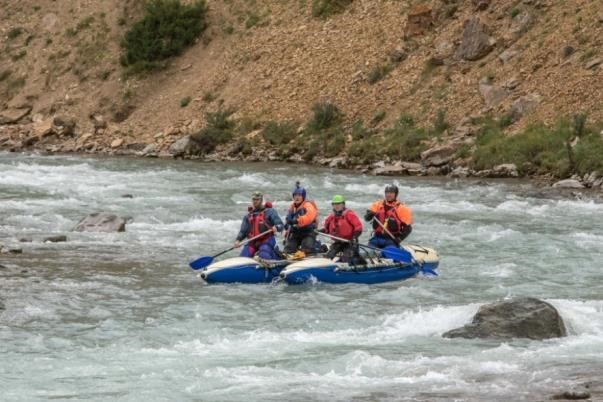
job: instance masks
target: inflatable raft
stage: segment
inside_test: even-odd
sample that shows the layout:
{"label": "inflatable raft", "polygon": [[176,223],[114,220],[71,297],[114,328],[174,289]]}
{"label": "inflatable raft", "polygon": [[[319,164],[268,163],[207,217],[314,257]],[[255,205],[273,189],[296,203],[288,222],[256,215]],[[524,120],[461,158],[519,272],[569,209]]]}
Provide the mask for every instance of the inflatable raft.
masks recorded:
{"label": "inflatable raft", "polygon": [[310,258],[285,266],[281,271],[279,277],[289,284],[300,284],[310,282],[320,282],[337,284],[348,283],[374,284],[408,279],[421,274],[432,276],[438,276],[435,271],[439,263],[439,256],[434,249],[416,246],[402,246],[404,250],[409,251],[409,261],[397,261],[392,259],[373,256],[365,256],[366,264],[354,265],[323,258]]}
{"label": "inflatable raft", "polygon": [[388,253],[386,248],[383,253],[387,255],[405,255],[404,260],[380,257],[379,252],[363,256],[367,264],[359,265],[354,265],[320,257],[310,257],[299,261],[283,260],[266,260],[243,257],[230,258],[210,264],[201,271],[199,276],[207,283],[234,283],[253,284],[270,283],[276,280],[283,280],[290,284],[297,284],[318,281],[328,283],[358,283],[371,284],[408,279],[422,273],[426,275],[436,276],[435,270],[439,263],[439,257],[435,250],[418,246],[406,245],[396,251],[404,251],[404,253]]}

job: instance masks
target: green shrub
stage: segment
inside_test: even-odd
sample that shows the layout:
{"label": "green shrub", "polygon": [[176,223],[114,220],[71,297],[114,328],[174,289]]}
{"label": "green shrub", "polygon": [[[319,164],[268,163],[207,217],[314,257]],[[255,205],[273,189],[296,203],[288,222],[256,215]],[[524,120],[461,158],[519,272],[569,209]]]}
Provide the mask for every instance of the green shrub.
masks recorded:
{"label": "green shrub", "polygon": [[382,64],[384,65],[379,65],[370,70],[367,77],[367,82],[372,85],[384,78],[392,71],[393,67],[391,64]]}
{"label": "green shrub", "polygon": [[22,34],[24,32],[22,28],[20,27],[14,27],[9,30],[7,34],[8,39],[11,40],[16,38]]}
{"label": "green shrub", "polygon": [[371,121],[372,124],[377,124],[381,122],[385,119],[386,115],[386,111],[384,110],[380,110],[376,112]]}
{"label": "green shrub", "polygon": [[270,121],[262,131],[261,134],[264,139],[272,145],[281,145],[289,143],[296,135],[296,127],[294,123],[288,122],[279,123],[279,122]]}
{"label": "green shrub", "polygon": [[330,15],[343,12],[348,5],[352,3],[353,0],[312,0],[312,16],[327,19]]}
{"label": "green shrub", "polygon": [[407,115],[402,115],[394,124],[392,128],[385,130],[383,143],[379,145],[381,151],[385,154],[395,158],[407,161],[416,161],[420,159],[420,155],[426,148],[424,141],[430,138],[429,133],[425,130],[415,126],[414,117]]}
{"label": "green shrub", "polygon": [[328,102],[319,102],[314,104],[312,108],[313,115],[307,124],[306,129],[311,132],[316,132],[327,129],[340,123],[343,116],[337,106],[332,103],[327,101]]}
{"label": "green shrub", "polygon": [[207,153],[213,151],[218,145],[226,143],[232,139],[234,135],[234,130],[237,123],[229,118],[235,111],[231,109],[221,109],[214,113],[209,112],[205,114],[206,126],[198,132],[191,135],[192,139],[199,143],[202,152]]}
{"label": "green shrub", "polygon": [[370,139],[366,138],[351,142],[347,150],[347,153],[353,163],[368,164],[376,161],[382,156],[380,146],[382,144],[374,139]]}
{"label": "green shrub", "polygon": [[184,108],[185,107],[190,103],[191,99],[191,97],[189,96],[186,97],[181,99],[180,102],[180,107]]}
{"label": "green shrub", "polygon": [[197,0],[189,5],[183,4],[178,0],[151,0],[145,7],[145,14],[142,20],[135,23],[126,33],[121,44],[123,51],[121,58],[122,66],[132,66],[135,71],[152,70],[161,66],[163,61],[171,57],[179,55],[184,49],[192,44],[196,38],[200,36],[206,27],[205,17],[207,9],[205,0]]}
{"label": "green shrub", "polygon": [[10,70],[5,70],[1,72],[0,73],[0,82],[1,82],[7,79],[12,73],[12,71]]}
{"label": "green shrub", "polygon": [[433,133],[436,135],[440,135],[449,128],[449,124],[446,120],[445,116],[446,114],[446,110],[444,109],[439,109],[434,120],[433,127]]}
{"label": "green shrub", "polygon": [[246,29],[249,29],[255,26],[260,22],[260,18],[257,14],[251,13],[249,14],[248,14],[245,24]]}
{"label": "green shrub", "polygon": [[571,124],[567,121],[561,121],[553,128],[548,128],[541,124],[532,125],[527,127],[524,132],[509,137],[504,135],[497,122],[491,123],[480,130],[476,143],[477,147],[473,155],[473,167],[478,170],[489,169],[497,165],[505,163],[515,163],[520,173],[524,175],[552,173],[559,177],[567,175],[570,171],[570,159],[571,155],[568,151],[567,143],[571,136]]}

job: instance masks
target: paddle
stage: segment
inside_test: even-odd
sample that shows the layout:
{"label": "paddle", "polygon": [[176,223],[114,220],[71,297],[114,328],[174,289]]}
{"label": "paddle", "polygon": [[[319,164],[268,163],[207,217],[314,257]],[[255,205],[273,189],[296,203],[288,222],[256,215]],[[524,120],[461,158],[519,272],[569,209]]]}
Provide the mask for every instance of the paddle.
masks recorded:
{"label": "paddle", "polygon": [[[366,248],[374,250],[381,252],[384,257],[398,262],[411,263],[412,261],[412,255],[408,251],[400,249],[394,246],[388,246],[382,249],[363,244],[359,244],[360,247]],[[350,243],[350,240],[331,235],[326,233],[315,231],[317,234],[325,236],[335,240]]]}
{"label": "paddle", "polygon": [[378,220],[374,215],[371,219],[380,225],[381,227],[390,237],[396,244],[399,244],[399,242],[395,236],[385,227],[383,223]]}
{"label": "paddle", "polygon": [[189,265],[192,269],[197,270],[201,269],[211,264],[215,258],[228,252],[241,246],[247,245],[248,243],[261,237],[273,231],[270,229],[266,231],[241,243],[239,246],[234,246],[223,251],[215,255],[211,256],[204,256],[197,259],[189,263]]}

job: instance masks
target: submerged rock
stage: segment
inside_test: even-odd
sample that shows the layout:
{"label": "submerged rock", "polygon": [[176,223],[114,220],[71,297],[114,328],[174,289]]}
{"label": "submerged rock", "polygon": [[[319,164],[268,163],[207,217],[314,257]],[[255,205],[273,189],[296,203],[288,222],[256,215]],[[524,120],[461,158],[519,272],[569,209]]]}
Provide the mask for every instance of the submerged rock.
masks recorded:
{"label": "submerged rock", "polygon": [[67,237],[64,235],[56,235],[54,236],[50,236],[43,239],[43,241],[44,243],[49,242],[54,242],[52,243],[61,242],[65,242],[67,241]]}
{"label": "submerged rock", "polygon": [[550,304],[535,298],[524,297],[494,303],[482,306],[473,318],[472,322],[461,328],[454,329],[443,334],[444,337],[451,338],[461,337],[466,338],[496,338],[501,339],[526,338],[540,340],[567,336],[566,330],[562,319],[555,308]]}
{"label": "submerged rock", "polygon": [[80,220],[73,229],[73,231],[80,231],[115,232],[124,232],[125,228],[126,220],[113,214],[102,212],[100,213],[92,213]]}
{"label": "submerged rock", "polygon": [[553,395],[551,398],[553,400],[578,400],[589,399],[592,395],[588,392],[583,392],[565,391],[565,392]]}

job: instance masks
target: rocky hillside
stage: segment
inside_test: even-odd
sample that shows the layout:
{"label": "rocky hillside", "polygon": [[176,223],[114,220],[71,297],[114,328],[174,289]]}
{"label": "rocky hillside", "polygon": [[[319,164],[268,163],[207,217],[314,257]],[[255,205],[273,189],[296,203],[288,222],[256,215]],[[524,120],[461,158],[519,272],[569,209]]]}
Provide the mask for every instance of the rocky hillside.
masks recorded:
{"label": "rocky hillside", "polygon": [[[561,117],[587,116],[589,123],[603,121],[603,10],[600,0],[514,0],[350,1],[340,14],[313,16],[313,0],[248,0],[208,1],[208,27],[198,41],[164,70],[142,76],[126,76],[119,62],[120,42],[126,32],[143,14],[143,1],[0,0],[4,16],[0,22],[1,57],[0,63],[0,141],[5,149],[35,146],[56,151],[142,150],[163,153],[181,136],[199,131],[205,124],[204,113],[224,110],[234,112],[231,117],[247,129],[237,131],[233,137],[251,139],[269,122],[293,122],[299,135],[318,101],[336,106],[346,148],[337,148],[327,156],[349,153],[349,145],[357,139],[352,132],[355,125],[372,134],[386,132],[402,116],[411,117],[415,127],[438,127],[436,136],[421,139],[424,150],[456,137],[462,145],[476,131],[475,121],[498,118],[507,136],[520,132],[531,122],[553,124]],[[306,152],[306,161],[318,156],[301,147],[271,157],[290,157],[298,151]],[[262,140],[249,143],[254,154],[267,147]],[[412,155],[396,158],[394,153],[387,156],[390,161],[412,159]],[[454,160],[464,159],[455,145]]]}

